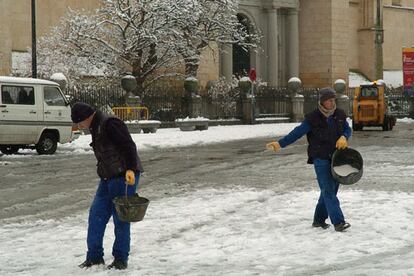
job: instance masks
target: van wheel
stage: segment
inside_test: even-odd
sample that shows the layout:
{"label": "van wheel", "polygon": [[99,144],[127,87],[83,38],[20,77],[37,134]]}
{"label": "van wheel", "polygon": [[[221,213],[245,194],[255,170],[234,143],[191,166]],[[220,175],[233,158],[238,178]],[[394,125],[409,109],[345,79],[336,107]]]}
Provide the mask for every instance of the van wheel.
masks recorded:
{"label": "van wheel", "polygon": [[0,146],[0,151],[4,154],[8,154],[6,155],[13,154],[14,154],[18,152],[19,148],[20,147],[16,146],[7,145],[5,146]]}
{"label": "van wheel", "polygon": [[57,140],[56,136],[52,133],[43,133],[39,141],[36,145],[36,150],[38,153],[39,154],[54,154],[57,148]]}

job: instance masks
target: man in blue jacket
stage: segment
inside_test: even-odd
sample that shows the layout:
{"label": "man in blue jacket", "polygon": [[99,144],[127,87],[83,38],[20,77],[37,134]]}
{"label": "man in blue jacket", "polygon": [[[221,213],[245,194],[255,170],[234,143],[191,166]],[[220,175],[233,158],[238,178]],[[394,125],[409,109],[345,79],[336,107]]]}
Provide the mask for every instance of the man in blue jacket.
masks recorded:
{"label": "man in blue jacket", "polygon": [[277,142],[275,141],[268,143],[265,147],[277,151],[293,143],[306,134],[308,142],[308,163],[314,165],[318,183],[321,191],[319,199],[315,209],[314,218],[312,226],[325,229],[331,226],[324,221],[329,217],[336,231],[343,231],[351,226],[344,218],[337,195],[339,183],[333,179],[330,165],[332,156],[336,148],[343,149],[347,147],[347,142],[352,132],[346,120],[346,113],[342,110],[335,107],[336,92],[331,88],[324,88],[319,91],[319,99],[318,108],[311,112],[305,115],[305,120],[288,134]]}
{"label": "man in blue jacket", "polygon": [[103,239],[106,226],[112,215],[114,226],[115,239],[112,250],[114,261],[107,267],[111,269],[126,269],[130,247],[130,222],[125,222],[120,220],[117,214],[112,200],[118,196],[124,196],[126,191],[128,195],[134,195],[138,185],[140,173],[143,171],[141,163],[137,153],[137,149],[124,122],[115,117],[109,116],[98,110],[94,110],[89,104],[78,102],[72,106],[71,111],[72,121],[79,126],[80,129],[89,129],[92,137],[92,141],[91,145],[97,160],[97,173],[100,178],[99,186],[89,212],[87,242],[88,249],[86,259],[79,267],[84,268],[88,268],[97,265],[104,265],[104,260]]}

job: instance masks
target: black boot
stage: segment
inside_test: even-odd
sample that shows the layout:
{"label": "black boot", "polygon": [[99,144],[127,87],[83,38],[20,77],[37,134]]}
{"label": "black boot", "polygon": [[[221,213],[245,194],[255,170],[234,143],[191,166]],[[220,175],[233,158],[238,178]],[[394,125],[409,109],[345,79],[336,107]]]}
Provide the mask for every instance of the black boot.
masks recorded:
{"label": "black boot", "polygon": [[96,265],[104,265],[105,263],[103,259],[98,259],[100,260],[91,261],[93,260],[86,260],[81,264],[78,266],[81,268],[89,268]]}
{"label": "black boot", "polygon": [[112,268],[119,270],[123,270],[127,268],[127,266],[128,266],[126,261],[122,261],[118,259],[114,259],[114,261],[106,268],[110,269],[114,269]]}
{"label": "black boot", "polygon": [[350,224],[346,222],[341,222],[343,223],[336,224],[334,225],[335,231],[342,232],[348,228],[352,226]]}
{"label": "black boot", "polygon": [[318,222],[314,221],[312,224],[313,227],[321,227],[322,229],[326,229],[330,227],[330,224],[328,224],[325,222]]}

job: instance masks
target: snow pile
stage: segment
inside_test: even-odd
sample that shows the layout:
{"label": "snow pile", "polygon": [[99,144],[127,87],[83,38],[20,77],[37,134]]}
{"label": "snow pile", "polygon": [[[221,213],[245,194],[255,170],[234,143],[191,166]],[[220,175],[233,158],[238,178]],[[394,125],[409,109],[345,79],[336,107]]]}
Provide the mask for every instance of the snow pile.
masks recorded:
{"label": "snow pile", "polygon": [[[247,139],[258,137],[269,137],[269,139],[276,139],[277,136],[287,135],[299,123],[284,123],[282,124],[270,124],[250,125],[218,126],[210,127],[205,131],[196,131],[188,132],[180,131],[179,128],[158,129],[156,133],[142,134],[133,134],[131,135],[137,146],[139,151],[162,148],[179,147],[195,145],[201,145],[225,142],[236,140]],[[91,135],[81,135],[78,139],[71,143],[67,144],[59,145],[57,154],[65,153],[70,154],[75,151],[77,153],[92,153],[89,145],[91,142]]]}
{"label": "snow pile", "polygon": [[414,123],[414,119],[405,117],[406,118],[397,118],[398,123],[399,122],[406,123]]}
{"label": "snow pile", "polygon": [[209,119],[204,117],[200,117],[192,118],[187,117],[185,118],[179,118],[174,121],[179,122],[185,122],[200,121],[209,121]]}
{"label": "snow pile", "polygon": [[67,79],[63,73],[55,73],[49,78],[53,81],[67,81]]}

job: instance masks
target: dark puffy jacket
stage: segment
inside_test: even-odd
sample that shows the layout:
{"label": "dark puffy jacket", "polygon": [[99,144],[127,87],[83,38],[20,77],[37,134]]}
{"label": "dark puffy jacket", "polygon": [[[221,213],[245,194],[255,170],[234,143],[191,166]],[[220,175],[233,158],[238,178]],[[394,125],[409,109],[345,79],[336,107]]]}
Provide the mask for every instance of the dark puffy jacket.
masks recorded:
{"label": "dark puffy jacket", "polygon": [[[109,138],[106,127],[107,127],[108,120],[119,120],[119,119],[105,114],[99,111],[97,111],[93,120],[91,132],[92,134],[92,141],[91,145],[94,151],[97,161],[97,174],[104,179],[108,179],[125,174],[126,170],[131,169],[135,171],[142,171],[142,167],[134,144],[131,139],[133,146],[127,154],[123,153],[117,145]],[[132,165],[127,163],[127,155],[134,155],[134,161]]]}
{"label": "dark puffy jacket", "polygon": [[315,111],[308,113],[305,117],[311,126],[311,130],[307,133],[308,147],[308,163],[312,165],[314,158],[323,159],[331,159],[332,155],[336,148],[336,142],[340,136],[344,134],[343,126],[346,119],[346,115],[344,111],[340,109],[336,109],[336,110],[332,116],[333,121],[328,125],[327,119],[317,108]]}

